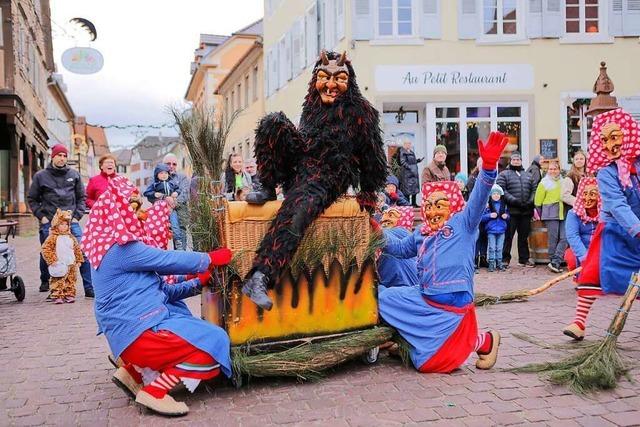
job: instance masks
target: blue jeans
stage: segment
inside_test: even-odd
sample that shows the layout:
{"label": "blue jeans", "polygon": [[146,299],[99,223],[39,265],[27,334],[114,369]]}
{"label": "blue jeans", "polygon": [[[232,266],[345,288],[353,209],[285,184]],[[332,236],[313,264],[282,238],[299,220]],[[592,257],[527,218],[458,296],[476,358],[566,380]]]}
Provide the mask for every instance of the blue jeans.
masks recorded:
{"label": "blue jeans", "polygon": [[186,243],[184,240],[184,236],[180,224],[180,219],[178,214],[176,210],[172,210],[170,214],[169,219],[173,236],[174,248],[176,250],[186,250]]}
{"label": "blue jeans", "polygon": [[[80,272],[85,293],[88,291],[93,291],[91,276],[90,265],[83,253],[84,260],[80,267]],[[40,277],[41,283],[49,283],[49,277],[48,267],[41,254],[40,257]],[[50,226],[50,222],[45,224],[40,223],[39,230],[39,240],[42,245],[49,235]],[[81,243],[82,233],[79,223],[75,222],[71,222],[71,234],[75,237],[79,244]]]}
{"label": "blue jeans", "polygon": [[488,234],[488,243],[487,256],[489,262],[494,261],[496,266],[500,266],[502,262],[502,251],[504,243],[505,238],[505,234],[503,233],[501,234]]}

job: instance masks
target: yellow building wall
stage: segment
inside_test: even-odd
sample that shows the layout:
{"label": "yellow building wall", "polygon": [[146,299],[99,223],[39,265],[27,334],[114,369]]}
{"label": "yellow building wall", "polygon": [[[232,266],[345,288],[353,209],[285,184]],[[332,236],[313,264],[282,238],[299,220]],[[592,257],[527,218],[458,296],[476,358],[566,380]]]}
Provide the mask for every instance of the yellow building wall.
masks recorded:
{"label": "yellow building wall", "polygon": [[[352,41],[351,0],[345,1],[345,38],[333,49],[337,51],[345,50],[352,61],[362,93],[381,111],[384,102],[413,102],[422,103],[441,102],[522,101],[528,103],[528,161],[539,151],[539,139],[557,139],[560,156],[566,143],[566,107],[562,100],[570,93],[590,94],[598,74],[600,61],[605,61],[616,89],[614,95],[624,97],[640,95],[640,80],[637,75],[640,64],[640,45],[637,37],[616,37],[613,43],[592,43],[586,44],[564,43],[558,39],[532,39],[516,44],[483,44],[474,40],[458,40],[457,23],[457,1],[441,1],[441,39],[427,40],[418,45],[380,45],[370,41]],[[531,64],[534,74],[533,89],[514,91],[423,92],[376,92],[375,69],[378,65],[426,65],[496,64]],[[266,112],[283,110],[294,122],[301,112],[301,106],[311,75],[310,67],[265,100]],[[277,42],[297,18],[304,15],[313,1],[284,0],[270,17],[265,17],[264,43],[266,51]]]}

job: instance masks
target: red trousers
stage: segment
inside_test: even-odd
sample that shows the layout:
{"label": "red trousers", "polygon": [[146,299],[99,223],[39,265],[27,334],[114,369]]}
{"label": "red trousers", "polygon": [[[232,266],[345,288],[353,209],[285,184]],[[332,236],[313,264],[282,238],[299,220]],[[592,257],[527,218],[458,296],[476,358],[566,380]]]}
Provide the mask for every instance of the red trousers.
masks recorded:
{"label": "red trousers", "polygon": [[212,379],[220,373],[219,364],[207,353],[197,348],[177,335],[169,331],[163,330],[156,332],[147,330],[130,345],[120,356],[126,364],[135,365],[141,368],[149,368],[156,371],[173,375],[180,378],[190,378],[204,380]]}

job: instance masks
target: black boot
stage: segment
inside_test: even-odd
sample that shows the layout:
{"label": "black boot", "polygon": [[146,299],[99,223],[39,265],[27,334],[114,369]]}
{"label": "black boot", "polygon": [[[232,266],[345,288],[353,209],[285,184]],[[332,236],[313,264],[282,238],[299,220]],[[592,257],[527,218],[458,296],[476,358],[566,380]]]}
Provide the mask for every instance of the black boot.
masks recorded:
{"label": "black boot", "polygon": [[275,189],[264,188],[260,191],[250,192],[246,197],[246,202],[253,204],[258,204],[260,205],[265,203],[268,201],[272,201],[277,199]]}
{"label": "black boot", "polygon": [[271,310],[273,303],[266,292],[266,287],[270,279],[263,273],[259,271],[255,271],[250,278],[246,280],[242,288],[242,293],[246,295],[255,303],[262,308],[268,311]]}

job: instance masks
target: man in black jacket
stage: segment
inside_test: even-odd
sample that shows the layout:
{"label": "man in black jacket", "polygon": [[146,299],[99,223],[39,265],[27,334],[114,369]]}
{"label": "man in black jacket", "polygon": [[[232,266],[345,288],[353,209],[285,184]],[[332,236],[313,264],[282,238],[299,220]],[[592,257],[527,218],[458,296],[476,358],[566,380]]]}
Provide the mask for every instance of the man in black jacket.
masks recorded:
{"label": "man in black jacket", "polygon": [[[68,150],[63,144],[56,144],[52,149],[52,159],[50,164],[44,169],[37,172],[34,176],[28,195],[28,203],[32,212],[40,222],[39,233],[40,244],[49,236],[50,223],[57,209],[71,210],[73,214],[73,220],[71,226],[71,232],[77,240],[81,243],[82,234],[79,222],[85,212],[85,193],[80,174],[75,170],[69,168],[67,164]],[[93,299],[94,293],[91,281],[90,266],[86,256],[80,267],[85,296]],[[40,255],[40,293],[49,291],[49,277],[48,266]]]}
{"label": "man in black jacket", "polygon": [[503,250],[503,264],[508,265],[511,258],[511,250],[513,238],[517,230],[518,236],[518,266],[534,267],[536,265],[528,259],[530,255],[528,244],[528,239],[531,228],[531,222],[533,214],[534,200],[535,191],[530,174],[524,171],[522,164],[522,158],[518,151],[512,152],[509,166],[503,171],[499,175],[496,182],[504,191],[504,197],[510,213],[509,228],[506,234]]}

